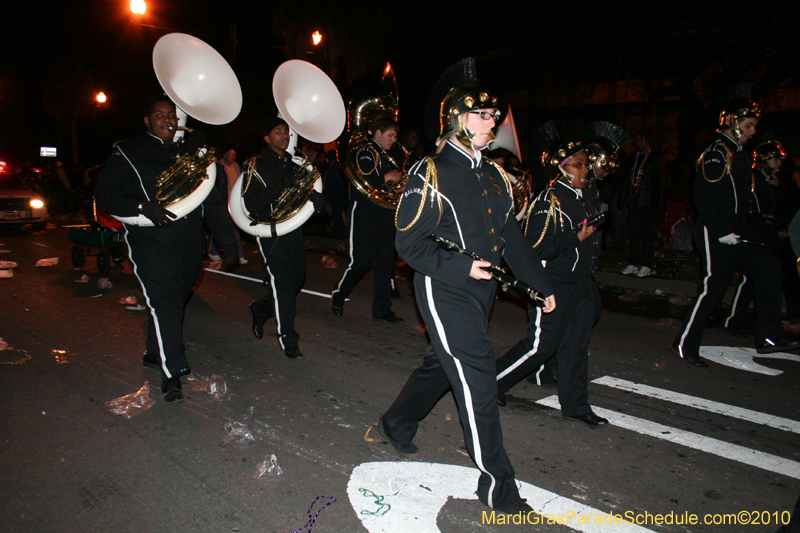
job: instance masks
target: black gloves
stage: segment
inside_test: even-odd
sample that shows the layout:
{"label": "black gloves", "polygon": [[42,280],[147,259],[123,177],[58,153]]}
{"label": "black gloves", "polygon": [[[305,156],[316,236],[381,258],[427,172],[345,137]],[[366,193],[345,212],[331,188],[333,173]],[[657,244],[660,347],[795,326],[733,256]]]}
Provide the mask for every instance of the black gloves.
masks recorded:
{"label": "black gloves", "polygon": [[310,195],[310,199],[313,204],[316,213],[323,213],[327,212],[326,198],[323,194],[316,191],[317,190],[312,190]]}
{"label": "black gloves", "polygon": [[173,220],[177,218],[175,214],[161,206],[158,202],[159,201],[152,200],[141,203],[141,213],[147,218],[152,221],[156,227],[164,227],[172,224]]}

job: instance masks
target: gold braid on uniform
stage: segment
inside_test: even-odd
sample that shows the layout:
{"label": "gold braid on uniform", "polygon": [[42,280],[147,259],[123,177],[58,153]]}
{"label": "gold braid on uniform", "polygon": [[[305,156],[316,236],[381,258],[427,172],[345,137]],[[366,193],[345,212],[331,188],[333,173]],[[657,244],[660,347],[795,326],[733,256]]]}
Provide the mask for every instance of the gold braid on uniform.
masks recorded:
{"label": "gold braid on uniform", "polygon": [[[531,247],[535,248],[540,245],[548,229],[550,222],[556,218],[556,210],[560,211],[560,203],[553,190],[550,190],[548,197],[550,203],[550,207],[548,210],[544,228],[536,243]],[[528,230],[530,221],[532,218],[533,209],[538,199],[535,199],[528,211],[524,234],[527,237]],[[560,224],[563,225],[563,217],[559,216]],[[556,232],[554,226],[554,234]]]}
{"label": "gold braid on uniform", "polygon": [[365,148],[372,151],[374,160],[375,160],[375,164],[372,169],[367,172],[365,171],[361,171],[364,175],[368,175],[373,173],[378,167],[380,163],[380,155],[376,149],[371,145],[367,144]]}
{"label": "gold braid on uniform", "polygon": [[404,228],[400,228],[398,224],[398,215],[402,201],[405,195],[401,194],[399,198],[397,207],[395,211],[395,226],[398,231],[403,232],[409,230],[419,219],[423,210],[429,185],[433,192],[431,200],[433,202],[433,196],[436,196],[439,208],[439,215],[437,221],[437,227],[441,219],[443,211],[441,199],[438,194],[438,178],[436,168],[432,157],[426,157],[426,174],[422,188],[422,195],[417,212],[413,220]]}
{"label": "gold braid on uniform", "polygon": [[723,149],[725,155],[726,163],[722,173],[719,177],[715,179],[711,179],[706,175],[705,171],[704,158],[710,147],[703,152],[698,160],[699,165],[700,164],[702,172],[704,179],[710,183],[715,183],[721,180],[725,175],[729,174],[731,166],[732,158],[732,153],[728,147],[723,144],[719,143],[716,145]]}
{"label": "gold braid on uniform", "polygon": [[243,198],[247,191],[254,175],[258,179],[262,186],[267,187],[264,181],[257,171],[256,168],[256,157],[253,157],[245,162],[245,170],[243,180],[241,193]]}
{"label": "gold braid on uniform", "polygon": [[[512,210],[513,213],[514,200],[513,195],[513,186],[508,175],[501,166],[494,161],[489,159],[485,160],[491,165],[495,167],[499,172],[505,183],[506,189],[508,193],[511,200]],[[500,193],[499,188],[495,182],[494,178],[490,174],[490,179],[495,187]],[[506,222],[508,217],[508,212],[506,216]]]}

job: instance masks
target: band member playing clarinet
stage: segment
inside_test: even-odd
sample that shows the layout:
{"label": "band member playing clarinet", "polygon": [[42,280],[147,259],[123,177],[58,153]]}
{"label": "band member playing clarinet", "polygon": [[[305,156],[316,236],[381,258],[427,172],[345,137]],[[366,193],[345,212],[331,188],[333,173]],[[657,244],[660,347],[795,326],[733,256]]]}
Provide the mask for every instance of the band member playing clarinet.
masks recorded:
{"label": "band member playing clarinet", "polygon": [[[511,182],[500,169],[484,159],[481,152],[493,137],[492,131],[498,118],[497,99],[480,89],[474,73],[474,60],[470,58],[451,67],[438,82],[430,98],[435,102],[434,135],[439,134],[440,153],[422,160],[412,168],[396,214],[398,252],[416,272],[414,283],[416,298],[431,340],[423,365],[414,371],[392,406],[379,420],[377,430],[402,454],[414,454],[418,450],[413,441],[421,421],[450,387],[455,395],[468,451],[481,472],[477,490],[478,498],[489,507],[508,513],[532,510],[519,495],[514,470],[504,448],[498,411],[494,356],[488,330],[488,322],[498,284],[482,267],[500,264],[504,258],[518,278],[539,290],[546,298],[543,310],[550,313],[555,307],[555,301],[538,257],[527,244],[514,217]],[[485,259],[480,260],[442,248],[429,237],[434,233]]]}

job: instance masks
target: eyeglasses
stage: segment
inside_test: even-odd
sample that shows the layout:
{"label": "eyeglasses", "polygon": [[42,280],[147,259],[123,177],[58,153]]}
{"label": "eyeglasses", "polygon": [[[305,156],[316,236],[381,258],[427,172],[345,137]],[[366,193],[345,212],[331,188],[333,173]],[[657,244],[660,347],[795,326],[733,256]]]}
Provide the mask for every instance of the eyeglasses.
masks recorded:
{"label": "eyeglasses", "polygon": [[574,163],[576,164],[567,164],[563,166],[567,166],[575,168],[581,170],[585,169],[590,170],[593,168],[593,164]]}
{"label": "eyeglasses", "polygon": [[486,120],[493,120],[498,123],[501,113],[498,111],[472,111],[470,113],[479,115],[481,119]]}

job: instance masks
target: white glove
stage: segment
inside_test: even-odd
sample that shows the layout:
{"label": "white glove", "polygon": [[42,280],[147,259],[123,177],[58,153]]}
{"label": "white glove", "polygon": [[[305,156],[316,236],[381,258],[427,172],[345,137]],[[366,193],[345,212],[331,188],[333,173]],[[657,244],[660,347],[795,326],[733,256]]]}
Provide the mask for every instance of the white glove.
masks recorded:
{"label": "white glove", "polygon": [[723,244],[730,245],[735,245],[739,243],[740,239],[740,235],[734,234],[736,233],[732,233],[719,238],[718,241]]}

